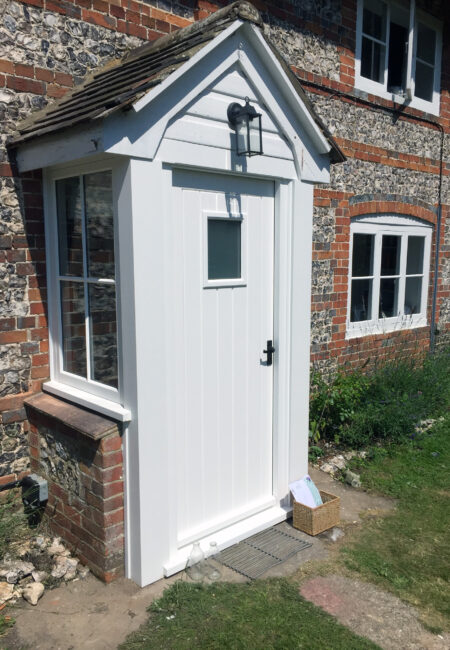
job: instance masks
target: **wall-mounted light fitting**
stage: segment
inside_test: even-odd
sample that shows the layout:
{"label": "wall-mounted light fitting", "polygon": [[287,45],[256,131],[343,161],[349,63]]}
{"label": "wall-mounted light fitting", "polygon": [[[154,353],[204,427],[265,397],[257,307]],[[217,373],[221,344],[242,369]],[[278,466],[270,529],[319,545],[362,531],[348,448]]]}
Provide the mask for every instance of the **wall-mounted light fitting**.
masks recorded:
{"label": "wall-mounted light fitting", "polygon": [[228,106],[227,114],[228,120],[234,129],[236,134],[236,149],[237,155],[250,156],[259,155],[263,154],[262,139],[261,114],[256,111],[254,107],[250,105],[248,96],[246,98],[244,107],[235,102]]}

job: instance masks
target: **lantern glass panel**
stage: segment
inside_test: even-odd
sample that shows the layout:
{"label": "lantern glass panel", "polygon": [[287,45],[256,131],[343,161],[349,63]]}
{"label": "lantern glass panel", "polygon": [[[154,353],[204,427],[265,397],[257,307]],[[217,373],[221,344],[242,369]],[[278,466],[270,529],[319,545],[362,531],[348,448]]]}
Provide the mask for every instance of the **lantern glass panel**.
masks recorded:
{"label": "lantern glass panel", "polygon": [[240,155],[248,153],[248,115],[242,115],[237,119],[236,124],[236,138],[237,154]]}
{"label": "lantern glass panel", "polygon": [[262,154],[261,131],[261,118],[259,115],[251,119],[249,123],[249,151],[250,155],[255,154]]}

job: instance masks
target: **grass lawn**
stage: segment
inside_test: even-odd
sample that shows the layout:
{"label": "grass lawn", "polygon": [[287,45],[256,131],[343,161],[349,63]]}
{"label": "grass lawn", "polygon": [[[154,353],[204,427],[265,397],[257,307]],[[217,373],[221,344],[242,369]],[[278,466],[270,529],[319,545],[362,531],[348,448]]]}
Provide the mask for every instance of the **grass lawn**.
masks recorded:
{"label": "grass lawn", "polygon": [[236,649],[242,650],[262,648],[267,649],[353,650],[378,649],[375,644],[354,634],[336,622],[333,618],[302,598],[298,592],[298,586],[285,579],[268,579],[245,584],[218,583],[214,585],[205,586],[179,581],[167,590],[162,597],[152,605],[149,621],[120,646],[121,650],[165,649],[188,650],[199,648],[211,650]]}
{"label": "grass lawn", "polygon": [[417,607],[421,612],[423,622],[432,630],[449,629],[450,613],[450,537],[449,533],[450,511],[450,415],[438,422],[431,429],[405,444],[376,449],[368,462],[360,461],[354,462],[353,466],[362,473],[363,485],[392,496],[398,499],[398,508],[386,517],[367,522],[354,542],[343,548],[346,565],[382,587],[391,590],[404,600]]}

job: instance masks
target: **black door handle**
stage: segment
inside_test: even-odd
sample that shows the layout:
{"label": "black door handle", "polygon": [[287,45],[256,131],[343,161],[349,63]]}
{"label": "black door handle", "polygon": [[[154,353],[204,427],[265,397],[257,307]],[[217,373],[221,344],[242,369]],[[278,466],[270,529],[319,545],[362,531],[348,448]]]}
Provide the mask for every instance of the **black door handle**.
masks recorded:
{"label": "black door handle", "polygon": [[273,353],[276,351],[272,340],[267,340],[267,349],[263,350],[264,353],[267,354],[267,366],[271,366],[273,361]]}

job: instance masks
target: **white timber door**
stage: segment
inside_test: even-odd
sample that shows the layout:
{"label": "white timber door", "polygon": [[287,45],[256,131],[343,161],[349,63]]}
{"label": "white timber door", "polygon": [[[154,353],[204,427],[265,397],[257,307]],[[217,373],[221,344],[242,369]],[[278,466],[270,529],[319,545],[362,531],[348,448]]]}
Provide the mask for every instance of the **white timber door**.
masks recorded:
{"label": "white timber door", "polygon": [[273,336],[274,200],[274,182],[179,171],[173,171],[173,201],[166,244],[171,254],[169,311],[173,341],[168,371],[170,389],[174,453],[172,470],[176,486],[176,535],[178,549],[274,505],[272,478],[272,437],[273,367],[266,349]]}

